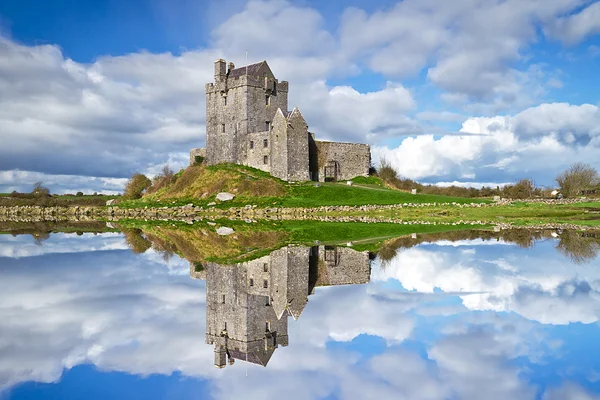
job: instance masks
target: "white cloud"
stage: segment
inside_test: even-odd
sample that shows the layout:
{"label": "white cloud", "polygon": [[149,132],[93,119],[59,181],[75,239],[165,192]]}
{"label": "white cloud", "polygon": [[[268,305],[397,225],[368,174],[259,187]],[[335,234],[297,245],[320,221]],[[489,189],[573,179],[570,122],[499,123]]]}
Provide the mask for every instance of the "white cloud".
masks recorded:
{"label": "white cloud", "polygon": [[[250,62],[267,59],[278,77],[290,81],[290,107],[299,106],[312,130],[322,139],[366,142],[382,146],[401,136],[424,135],[406,139],[397,150],[381,147],[374,152],[396,161],[404,175],[414,178],[427,178],[437,174],[439,180],[509,180],[518,171],[545,174],[524,161],[533,159],[538,165],[548,165],[548,160],[591,159],[593,150],[576,147],[577,141],[568,142],[567,126],[551,127],[559,132],[554,136],[540,133],[545,139],[528,141],[506,124],[483,137],[435,137],[440,128],[423,126],[419,121],[457,122],[461,116],[520,109],[536,102],[548,85],[556,85],[557,79],[548,67],[528,62],[528,49],[538,38],[538,25],[550,26],[557,17],[566,15],[584,4],[579,0],[482,2],[471,0],[441,4],[432,0],[399,2],[391,8],[368,13],[355,7],[344,10],[337,32],[318,9],[282,0],[267,1],[251,0],[243,7],[237,2],[228,17],[220,16],[208,47],[176,53],[151,54],[143,51],[116,57],[104,56],[86,65],[66,58],[57,45],[25,46],[5,37],[0,40],[0,131],[4,143],[0,151],[0,170],[12,175],[42,173],[42,180],[56,181],[54,191],[101,191],[108,178],[126,178],[136,171],[151,173],[169,159],[176,169],[185,165],[187,149],[204,145],[204,84],[212,80],[213,61],[220,56],[243,65],[246,50],[250,50]],[[426,104],[416,105],[415,94],[428,85],[406,88],[397,78],[425,73],[439,96],[457,107],[457,112],[427,110]],[[327,79],[339,79],[371,72],[382,74],[387,83],[383,88],[363,94],[345,84],[327,85]],[[575,140],[597,131],[597,118],[582,110],[589,105],[579,106],[580,123],[574,128],[596,127],[592,132],[573,132]],[[576,115],[575,110],[552,109],[546,125],[556,122],[560,114]],[[591,5],[573,18],[583,18],[598,7]],[[85,182],[85,176],[106,177],[97,182]],[[546,129],[539,117],[531,127]],[[1,185],[2,191],[18,186],[14,183]],[[525,113],[514,121],[526,121]]]}
{"label": "white cloud", "polygon": [[600,33],[600,3],[594,2],[574,15],[565,16],[557,19],[548,24],[546,31],[550,36],[558,39],[567,44],[572,45],[576,44],[588,37]]}
{"label": "white cloud", "polygon": [[552,21],[556,16],[572,10],[581,4],[581,0],[535,1],[488,1],[484,2],[471,0],[441,4],[436,1],[409,0],[400,2],[388,10],[377,11],[370,15],[361,9],[350,8],[343,14],[340,32],[340,39],[342,50],[348,58],[365,57],[371,70],[390,76],[410,76],[426,69],[431,82],[446,92],[444,98],[463,105],[473,100],[490,104],[497,110],[529,105],[543,92],[540,66],[519,67],[519,62],[523,60],[530,45],[538,41],[537,24]]}
{"label": "white cloud", "polygon": [[408,290],[431,293],[437,288],[449,293],[477,293],[461,296],[463,305],[471,310],[513,311],[527,318],[546,324],[567,324],[571,322],[593,323],[600,319],[600,276],[597,272],[598,259],[588,264],[578,265],[563,257],[556,257],[550,243],[536,244],[544,247],[544,251],[530,254],[531,250],[508,247],[495,258],[481,256],[483,251],[476,241],[470,246],[471,252],[462,251],[467,244],[463,241],[460,249],[439,245],[418,246],[401,251],[383,268],[374,269],[372,279],[376,281],[398,280]]}
{"label": "white cloud", "polygon": [[19,235],[15,236],[5,235],[0,235],[0,257],[6,257],[15,258],[41,256],[41,255],[63,253],[77,253],[94,251],[117,250],[124,250],[128,248],[120,233],[105,233],[96,235],[91,233],[84,233],[81,235],[58,233],[51,235],[46,241],[36,243],[33,237],[29,235]]}
{"label": "white cloud", "polygon": [[596,168],[600,168],[596,155],[597,151],[600,117],[598,107],[587,104],[576,106],[560,103],[552,103],[530,108],[514,116],[470,118],[464,122],[460,131],[463,135],[448,135],[437,138],[433,135],[423,135],[404,139],[398,147],[391,149],[385,146],[375,147],[373,151],[375,161],[384,158],[392,163],[402,176],[414,179],[433,178],[437,180],[447,178],[454,179],[467,177],[471,181],[485,181],[489,179],[511,181],[523,178],[534,178],[539,183],[552,186],[554,177],[576,160],[589,163]]}

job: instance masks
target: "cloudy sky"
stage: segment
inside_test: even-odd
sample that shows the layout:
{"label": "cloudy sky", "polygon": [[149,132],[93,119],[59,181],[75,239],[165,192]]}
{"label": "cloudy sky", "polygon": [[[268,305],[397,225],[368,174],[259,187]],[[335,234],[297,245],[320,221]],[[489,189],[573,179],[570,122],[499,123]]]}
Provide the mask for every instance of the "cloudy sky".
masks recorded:
{"label": "cloudy sky", "polygon": [[275,398],[304,399],[321,398],[480,399],[483,392],[487,399],[550,400],[567,399],[600,400],[600,348],[596,345],[600,327],[600,258],[578,265],[554,251],[557,241],[545,240],[526,250],[505,242],[470,240],[451,243],[423,244],[401,251],[383,267],[375,260],[369,284],[317,288],[297,322],[289,318],[289,346],[277,349],[266,368],[239,362],[222,370],[213,367],[213,347],[205,344],[205,282],[189,278],[189,263],[175,257],[166,262],[152,251],[137,256],[127,250],[122,234],[54,234],[40,246],[29,236],[0,235],[0,379],[0,399],[99,398],[157,399],[162,398]]}
{"label": "cloudy sky", "polygon": [[372,146],[375,161],[385,156],[404,176],[426,182],[509,182],[527,176],[541,185],[552,185],[554,175],[575,161],[585,161],[600,169],[600,111],[598,102],[600,59],[600,2],[589,0],[461,0],[449,2],[434,0],[350,0],[343,2],[264,0],[146,0],[89,2],[25,0],[3,0],[0,9],[0,191],[31,189],[31,184],[42,179],[53,191],[118,191],[133,172],[156,173],[166,162],[176,169],[185,165],[189,148],[204,146],[205,120],[204,84],[212,80],[213,61],[219,56],[243,66],[247,49],[250,63],[267,59],[277,77],[290,82],[290,106],[299,106],[312,130],[322,139],[365,142]]}

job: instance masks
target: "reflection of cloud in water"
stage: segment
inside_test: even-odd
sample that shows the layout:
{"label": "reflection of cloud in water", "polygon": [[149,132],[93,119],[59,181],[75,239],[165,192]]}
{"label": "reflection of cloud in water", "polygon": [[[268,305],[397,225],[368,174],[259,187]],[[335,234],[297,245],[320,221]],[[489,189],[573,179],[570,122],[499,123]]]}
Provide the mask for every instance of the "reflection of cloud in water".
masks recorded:
{"label": "reflection of cloud in water", "polygon": [[[502,253],[493,250],[493,246],[471,246],[466,242],[457,248],[431,245],[403,250],[383,270],[375,261],[369,285],[316,286],[297,321],[289,322],[289,347],[277,349],[267,368],[239,365],[220,371],[214,368],[213,347],[204,343],[206,313],[204,283],[179,274],[190,271],[187,262],[170,260],[171,267],[166,269],[160,255],[151,251],[135,256],[128,252],[84,252],[77,254],[47,254],[40,258],[14,259],[0,269],[0,333],[0,384],[6,388],[23,381],[58,382],[63,368],[91,362],[100,369],[143,375],[181,371],[183,375],[211,379],[210,392],[215,399],[284,397],[295,399],[332,397],[352,399],[379,398],[437,399],[442,398],[480,399],[483,393],[489,399],[534,399],[537,388],[524,377],[528,363],[544,363],[555,351],[545,339],[545,327],[530,320],[557,322],[570,318],[585,321],[596,318],[597,264],[574,265],[556,257],[551,243],[544,243],[531,250],[502,245]],[[545,398],[593,398],[574,382],[562,387],[555,381],[556,387],[548,391]],[[355,347],[350,341],[362,334],[384,338],[384,348],[377,351]],[[559,301],[572,307],[546,316],[537,309],[550,307],[545,301]],[[439,321],[429,336],[424,336],[423,318]],[[408,294],[399,291],[390,279],[399,279],[404,288],[423,292]],[[509,314],[490,312],[473,313],[468,310],[497,310],[517,311]],[[448,301],[456,293],[461,294],[462,304]],[[482,294],[463,295],[465,291],[486,292]],[[405,343],[418,343],[419,352]],[[513,361],[517,359],[528,360],[524,365]],[[433,292],[437,288],[446,293]]]}
{"label": "reflection of cloud in water", "polygon": [[468,252],[463,251],[466,243],[460,246],[461,250],[445,246],[439,247],[432,245],[414,247],[400,251],[382,267],[380,263],[373,269],[372,279],[376,281],[398,280],[405,289],[431,293],[437,288],[445,292],[481,292],[479,294],[460,297],[464,305],[472,310],[514,311],[526,317],[543,323],[564,324],[571,322],[591,323],[597,321],[600,315],[600,261],[595,260],[584,264],[577,264],[557,255],[554,249],[556,242],[545,241],[537,244],[535,248],[521,249],[514,246],[505,247],[502,253],[487,253],[477,244]]}
{"label": "reflection of cloud in water", "polygon": [[41,243],[37,243],[32,235],[20,235],[16,236],[6,235],[0,235],[0,257],[7,257],[14,258],[40,256],[40,255],[60,253],[74,253],[94,251],[113,250],[122,250],[127,249],[127,245],[123,242],[121,233],[104,233],[100,234],[86,233],[81,235],[58,233],[52,235]]}

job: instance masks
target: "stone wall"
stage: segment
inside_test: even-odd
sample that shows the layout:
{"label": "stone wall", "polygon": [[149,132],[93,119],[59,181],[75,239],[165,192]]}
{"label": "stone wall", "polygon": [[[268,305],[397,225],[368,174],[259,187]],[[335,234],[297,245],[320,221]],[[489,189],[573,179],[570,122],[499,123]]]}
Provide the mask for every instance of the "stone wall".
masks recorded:
{"label": "stone wall", "polygon": [[370,278],[370,263],[368,251],[359,252],[346,247],[320,246],[318,250],[319,265],[318,274],[317,286],[339,285],[352,284],[363,284],[369,282]]}
{"label": "stone wall", "polygon": [[206,131],[207,163],[212,165],[223,162],[227,162],[250,165],[265,170],[262,157],[258,163],[256,154],[250,154],[248,134],[267,131],[267,123],[271,123],[277,109],[287,110],[288,83],[284,81],[280,82],[274,77],[267,64],[263,62],[258,71],[253,72],[258,76],[250,75],[245,75],[229,77],[223,60],[216,60],[215,65],[215,81],[206,85]]}
{"label": "stone wall", "polygon": [[195,163],[195,157],[198,156],[205,158],[206,158],[206,149],[204,148],[192,148],[190,152],[190,165],[194,165]]}
{"label": "stone wall", "polygon": [[358,176],[368,176],[371,161],[370,148],[367,144],[344,143],[338,142],[315,141],[315,145],[317,150],[317,156],[318,180],[322,182],[326,180],[325,166],[335,166],[335,178],[338,180],[348,180]]}
{"label": "stone wall", "polygon": [[[250,133],[245,136],[245,142],[247,150],[245,162],[242,164],[268,172],[272,173],[271,168],[271,162],[270,158],[272,145],[270,141],[269,132],[265,131],[263,132]],[[265,140],[267,140],[267,147],[264,146]],[[264,162],[265,155],[267,158],[267,163]]]}
{"label": "stone wall", "polygon": [[270,160],[271,168],[271,173],[272,175],[281,179],[287,179],[288,171],[288,144],[287,146],[288,138],[287,119],[281,110],[276,112],[273,121],[273,126],[270,132],[271,150]]}
{"label": "stone wall", "polygon": [[310,180],[309,167],[309,136],[307,123],[298,109],[295,107],[287,119],[286,130],[287,128],[287,175],[284,179],[288,181],[294,181],[299,182]]}

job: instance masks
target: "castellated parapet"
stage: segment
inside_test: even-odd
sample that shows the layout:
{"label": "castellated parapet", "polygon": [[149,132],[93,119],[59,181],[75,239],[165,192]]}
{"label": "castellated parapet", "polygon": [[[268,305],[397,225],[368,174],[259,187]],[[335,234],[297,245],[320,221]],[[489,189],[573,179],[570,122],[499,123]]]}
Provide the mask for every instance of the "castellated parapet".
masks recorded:
{"label": "castellated parapet", "polygon": [[[350,179],[356,176],[368,176],[370,162],[370,151],[368,145],[344,144],[320,155],[318,153],[321,146],[315,144],[314,138],[308,131],[308,125],[298,108],[288,111],[288,95],[289,85],[287,81],[279,81],[274,75],[266,61],[237,68],[230,62],[228,67],[225,60],[220,59],[215,62],[214,75],[214,82],[206,84],[206,163],[210,165],[221,163],[234,163],[251,166],[270,173],[274,176],[287,181],[326,180]],[[321,167],[317,161],[322,159]]]}

